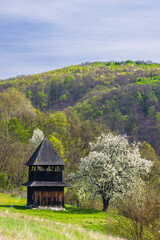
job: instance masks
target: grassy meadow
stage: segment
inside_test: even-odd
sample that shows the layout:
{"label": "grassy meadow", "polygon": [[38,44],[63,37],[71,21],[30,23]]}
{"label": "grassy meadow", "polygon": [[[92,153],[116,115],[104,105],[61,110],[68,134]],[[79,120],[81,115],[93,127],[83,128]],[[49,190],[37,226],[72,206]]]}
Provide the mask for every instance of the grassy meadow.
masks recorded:
{"label": "grassy meadow", "polygon": [[90,239],[101,240],[119,240],[124,237],[124,233],[120,231],[120,229],[117,224],[118,215],[114,214],[112,210],[107,213],[100,211],[92,209],[79,208],[67,205],[65,211],[59,211],[36,209],[30,209],[25,207],[26,203],[26,198],[22,198],[15,196],[11,194],[0,193],[0,239],[5,240],[10,239],[21,240],[25,239],[32,240],[34,239],[39,240],[77,240],[82,239],[86,240]]}

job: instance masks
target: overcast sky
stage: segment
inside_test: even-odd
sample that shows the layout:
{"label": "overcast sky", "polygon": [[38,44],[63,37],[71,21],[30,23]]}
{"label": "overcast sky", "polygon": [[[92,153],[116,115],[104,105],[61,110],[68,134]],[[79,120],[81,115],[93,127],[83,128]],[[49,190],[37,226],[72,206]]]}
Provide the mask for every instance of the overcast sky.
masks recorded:
{"label": "overcast sky", "polygon": [[71,65],[79,64],[86,61],[129,60],[151,60],[156,62],[160,62],[160,0],[61,0],[0,0],[0,79],[3,79],[23,74],[30,74],[39,73]]}

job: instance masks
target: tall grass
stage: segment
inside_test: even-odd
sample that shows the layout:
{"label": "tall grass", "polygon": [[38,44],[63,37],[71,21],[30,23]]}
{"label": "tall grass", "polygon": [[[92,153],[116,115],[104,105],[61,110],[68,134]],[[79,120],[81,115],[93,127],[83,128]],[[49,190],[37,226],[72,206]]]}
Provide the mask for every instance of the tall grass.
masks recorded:
{"label": "tall grass", "polygon": [[[52,239],[59,240],[76,240],[87,239],[103,240],[116,239],[115,237],[119,235],[123,235],[118,228],[116,220],[117,216],[111,212],[110,213],[106,213],[92,209],[76,208],[77,207],[66,206],[66,211],[59,211],[36,209],[29,209],[25,207],[26,203],[26,198],[17,198],[7,194],[0,194],[0,239],[7,239],[26,240],[26,239],[30,240],[34,239],[39,240],[48,240]],[[110,236],[112,234],[114,238]]]}

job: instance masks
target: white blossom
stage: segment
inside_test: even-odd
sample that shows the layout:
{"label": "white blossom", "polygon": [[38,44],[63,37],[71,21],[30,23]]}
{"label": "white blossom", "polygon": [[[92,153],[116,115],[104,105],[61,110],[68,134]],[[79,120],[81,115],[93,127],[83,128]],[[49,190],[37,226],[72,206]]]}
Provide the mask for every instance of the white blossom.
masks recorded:
{"label": "white blossom", "polygon": [[111,134],[103,134],[95,140],[98,140],[90,144],[90,151],[87,157],[82,158],[80,163],[79,170],[77,175],[81,180],[83,184],[83,182],[87,183],[88,190],[95,194],[101,195],[103,198],[111,200],[115,197],[120,194],[126,193],[126,191],[130,189],[133,184],[139,180],[141,175],[147,175],[150,171],[152,166],[152,162],[146,159],[141,157],[139,150],[140,143],[135,143],[129,144],[128,140],[126,136],[118,135],[115,136]]}
{"label": "white blossom", "polygon": [[35,145],[39,145],[42,141],[44,137],[44,135],[42,131],[40,129],[36,128],[33,132],[32,139],[31,137],[30,142],[34,144]]}

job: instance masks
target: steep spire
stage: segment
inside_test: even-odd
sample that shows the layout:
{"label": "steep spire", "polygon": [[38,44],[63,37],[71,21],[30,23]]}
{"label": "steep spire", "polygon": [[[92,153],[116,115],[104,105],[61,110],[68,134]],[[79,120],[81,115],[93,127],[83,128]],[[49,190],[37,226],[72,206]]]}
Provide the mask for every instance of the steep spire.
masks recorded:
{"label": "steep spire", "polygon": [[30,166],[64,166],[65,164],[57,153],[54,148],[46,137],[45,136],[43,140],[31,157],[26,163],[25,165]]}

